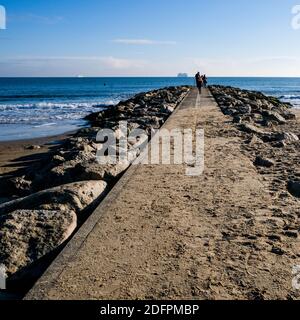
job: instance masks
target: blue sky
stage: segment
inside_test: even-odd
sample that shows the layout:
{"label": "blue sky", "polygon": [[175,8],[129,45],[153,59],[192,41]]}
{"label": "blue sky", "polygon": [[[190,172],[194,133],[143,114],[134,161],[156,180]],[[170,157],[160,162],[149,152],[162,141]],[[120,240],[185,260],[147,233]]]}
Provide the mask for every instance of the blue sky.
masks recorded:
{"label": "blue sky", "polygon": [[171,76],[181,72],[195,73],[198,69],[212,76],[300,76],[300,30],[293,29],[291,25],[293,6],[300,4],[300,0],[191,0],[187,1],[177,0],[51,0],[0,0],[0,4],[6,8],[7,16],[7,30],[0,30],[0,76],[164,76]]}

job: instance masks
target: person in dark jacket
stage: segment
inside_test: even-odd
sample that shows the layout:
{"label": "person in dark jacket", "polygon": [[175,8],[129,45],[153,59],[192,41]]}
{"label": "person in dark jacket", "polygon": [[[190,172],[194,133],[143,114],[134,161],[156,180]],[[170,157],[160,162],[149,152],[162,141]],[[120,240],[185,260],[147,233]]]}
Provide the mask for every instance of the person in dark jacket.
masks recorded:
{"label": "person in dark jacket", "polygon": [[203,80],[199,72],[198,72],[195,77],[196,81],[196,85],[199,91],[199,94],[203,93],[202,92]]}
{"label": "person in dark jacket", "polygon": [[205,89],[207,86],[208,81],[206,75],[203,75],[203,85]]}

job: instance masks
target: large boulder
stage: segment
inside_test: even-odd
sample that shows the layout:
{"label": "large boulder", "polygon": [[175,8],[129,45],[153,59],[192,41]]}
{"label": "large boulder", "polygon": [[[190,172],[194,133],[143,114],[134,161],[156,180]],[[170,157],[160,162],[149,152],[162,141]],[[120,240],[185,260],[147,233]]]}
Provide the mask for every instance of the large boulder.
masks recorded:
{"label": "large boulder", "polygon": [[31,210],[36,209],[50,210],[67,211],[74,211],[78,214],[87,207],[104,194],[106,190],[107,183],[103,181],[84,181],[65,185],[58,187],[42,191],[26,197],[22,198],[0,205],[0,216],[6,214],[10,213],[16,210],[25,209]]}
{"label": "large boulder", "polygon": [[280,112],[281,116],[282,116],[287,120],[294,120],[296,119],[296,115],[292,110],[294,109],[289,109],[292,107],[290,106],[282,106],[279,108]]}
{"label": "large boulder", "polygon": [[277,135],[277,140],[285,143],[286,144],[291,144],[299,141],[299,138],[296,134],[288,132],[283,132],[285,133],[281,133]]}
{"label": "large boulder", "polygon": [[73,233],[77,226],[77,217],[75,211],[67,211],[63,212],[40,210],[17,210],[8,214],[0,216],[0,264],[4,264],[8,276],[13,274],[30,265],[56,249],[66,241]]}
{"label": "large boulder", "polygon": [[106,164],[108,165],[99,164],[94,162],[92,163],[80,163],[75,167],[73,171],[73,175],[76,176],[77,179],[82,180],[100,180],[111,181],[118,177],[129,167],[130,163],[128,162],[118,162],[118,164]]}
{"label": "large boulder", "polygon": [[266,119],[276,122],[280,124],[284,124],[286,123],[286,119],[277,112],[274,111],[270,111],[266,110],[268,111],[263,111],[263,115]]}
{"label": "large boulder", "polygon": [[247,104],[245,105],[239,105],[238,108],[238,113],[241,114],[250,114],[252,112],[252,108],[251,105]]}
{"label": "large boulder", "polygon": [[244,123],[240,125],[240,129],[245,132],[247,133],[251,133],[259,135],[265,135],[266,133],[265,131],[257,127],[257,126],[246,123]]}

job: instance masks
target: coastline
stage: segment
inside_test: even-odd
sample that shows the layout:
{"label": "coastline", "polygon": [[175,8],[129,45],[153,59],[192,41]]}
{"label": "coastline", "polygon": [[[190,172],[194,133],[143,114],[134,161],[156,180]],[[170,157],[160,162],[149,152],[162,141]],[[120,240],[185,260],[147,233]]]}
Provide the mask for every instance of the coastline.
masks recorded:
{"label": "coastline", "polygon": [[[1,81],[0,98],[4,97],[0,104],[0,120],[1,126],[0,141],[7,139],[14,140],[25,138],[46,137],[51,135],[62,134],[67,131],[73,131],[86,124],[81,120],[84,116],[96,111],[103,106],[113,105],[122,100],[126,100],[140,92],[145,92],[171,86],[194,85],[194,78],[153,77],[105,78],[100,77],[79,79],[65,78],[60,79],[54,78],[34,78],[14,79]],[[291,102],[296,106],[300,107],[300,96],[296,89],[300,87],[300,78],[286,78],[228,77],[210,77],[210,85],[217,84],[262,92],[268,96],[281,97],[283,101]],[[42,93],[37,95],[36,90]],[[59,83],[59,88],[55,86]]]}
{"label": "coastline", "polygon": [[[52,149],[62,144],[66,139],[70,138],[81,130],[77,130],[75,131],[69,131],[63,134],[45,137],[20,140],[4,141],[0,141],[0,176],[3,175],[9,174],[26,166],[26,161],[28,165],[31,161],[30,158],[35,155],[49,156],[48,152]],[[292,108],[291,110],[296,116],[300,121],[300,108]],[[39,146],[39,149],[33,149],[27,148],[31,146]],[[25,157],[27,160],[24,161]]]}

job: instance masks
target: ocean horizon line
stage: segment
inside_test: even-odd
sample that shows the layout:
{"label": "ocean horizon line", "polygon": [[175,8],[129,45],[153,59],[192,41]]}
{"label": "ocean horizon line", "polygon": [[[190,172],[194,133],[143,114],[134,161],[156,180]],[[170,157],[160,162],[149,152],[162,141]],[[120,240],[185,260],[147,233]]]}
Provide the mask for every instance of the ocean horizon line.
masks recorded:
{"label": "ocean horizon line", "polygon": [[[26,79],[39,78],[44,79],[42,78],[50,79],[48,78],[57,79],[86,79],[109,78],[107,79],[122,78],[124,79],[129,78],[175,78],[179,79],[190,78],[194,78],[193,74],[188,76],[189,77],[167,76],[0,76],[0,79]],[[299,79],[300,75],[298,76],[207,76],[212,79],[216,78],[220,78],[224,79],[228,78],[245,79],[251,79],[251,78],[255,79],[259,78],[264,79]]]}

